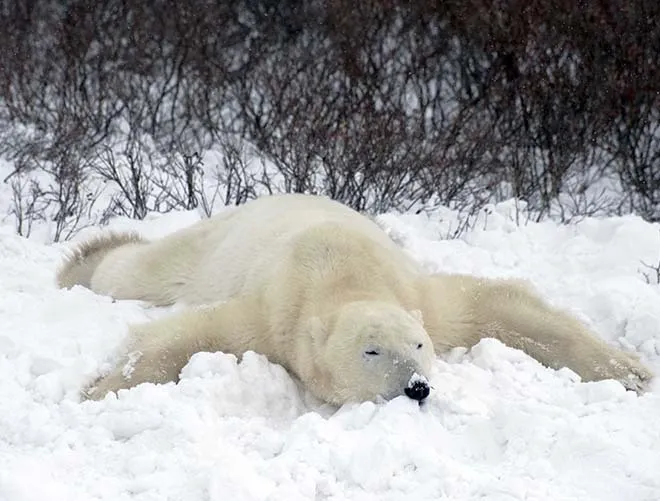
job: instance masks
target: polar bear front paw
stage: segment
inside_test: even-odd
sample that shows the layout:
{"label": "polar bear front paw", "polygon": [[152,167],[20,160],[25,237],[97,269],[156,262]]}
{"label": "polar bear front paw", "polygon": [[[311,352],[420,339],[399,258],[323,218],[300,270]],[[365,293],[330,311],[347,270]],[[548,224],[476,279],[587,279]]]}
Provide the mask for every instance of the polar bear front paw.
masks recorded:
{"label": "polar bear front paw", "polygon": [[609,359],[610,369],[605,371],[610,377],[620,382],[627,390],[631,390],[641,394],[648,390],[650,383],[653,378],[653,374],[636,359],[634,355],[624,354],[620,357]]}
{"label": "polar bear front paw", "polygon": [[[575,361],[574,369],[584,382],[608,380],[615,380],[622,384],[626,390],[631,390],[641,394],[647,391],[654,376],[648,368],[638,359],[636,354],[621,351],[612,347],[603,345],[603,349],[591,354],[588,358],[583,356],[582,363]],[[584,363],[588,359],[588,363]]]}
{"label": "polar bear front paw", "polygon": [[650,383],[653,377],[650,371],[649,371],[643,367],[630,367],[626,375],[617,379],[627,390],[632,390],[639,394],[646,392],[649,388]]}

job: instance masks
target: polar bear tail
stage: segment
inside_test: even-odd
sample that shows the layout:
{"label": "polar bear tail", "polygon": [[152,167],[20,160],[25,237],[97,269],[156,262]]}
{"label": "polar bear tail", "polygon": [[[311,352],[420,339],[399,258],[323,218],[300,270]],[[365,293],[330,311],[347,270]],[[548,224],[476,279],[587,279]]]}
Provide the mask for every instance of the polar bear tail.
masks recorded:
{"label": "polar bear tail", "polygon": [[66,259],[57,272],[56,280],[59,288],[70,288],[77,284],[91,289],[91,279],[94,272],[99,264],[109,251],[127,244],[147,242],[138,233],[127,232],[125,233],[110,233],[96,237],[77,246]]}

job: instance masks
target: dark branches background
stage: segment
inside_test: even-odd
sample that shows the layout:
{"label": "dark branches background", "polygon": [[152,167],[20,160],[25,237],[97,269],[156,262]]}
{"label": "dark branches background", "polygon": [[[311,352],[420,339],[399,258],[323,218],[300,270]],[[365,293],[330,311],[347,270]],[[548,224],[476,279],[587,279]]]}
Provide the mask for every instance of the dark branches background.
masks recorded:
{"label": "dark branches background", "polygon": [[[468,211],[513,196],[526,201],[535,218],[635,212],[652,221],[660,221],[660,4],[657,0],[545,1],[538,0],[382,1],[317,0],[157,1],[146,2],[106,1],[0,0],[0,45],[5,49],[0,64],[0,155],[15,167],[4,180],[14,193],[11,211],[18,232],[28,236],[35,221],[54,221],[54,240],[67,239],[86,221],[120,214],[141,218],[149,212],[196,208],[210,215],[215,204],[239,204],[262,193],[289,191],[323,193],[363,211],[418,210],[441,204]],[[220,153],[215,162],[203,154],[210,149]]]}

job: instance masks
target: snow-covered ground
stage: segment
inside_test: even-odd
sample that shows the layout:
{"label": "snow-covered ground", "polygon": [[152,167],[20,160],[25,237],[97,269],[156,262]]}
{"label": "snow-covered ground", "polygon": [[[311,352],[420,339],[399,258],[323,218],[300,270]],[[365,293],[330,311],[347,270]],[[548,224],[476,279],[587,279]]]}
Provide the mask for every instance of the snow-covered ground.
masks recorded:
{"label": "snow-covered ground", "polygon": [[[230,355],[198,353],[184,370],[180,384],[144,385],[98,402],[79,402],[78,390],[109,361],[131,323],[168,313],[133,301],[115,302],[84,289],[56,290],[53,277],[67,244],[49,245],[16,236],[10,223],[0,226],[0,501],[174,500],[178,501],[307,500],[527,500],[660,501],[660,383],[640,397],[612,381],[581,384],[570,370],[548,370],[523,354],[488,338],[469,351],[459,349],[438,359],[432,376],[433,392],[422,408],[403,396],[386,404],[367,403],[335,409],[313,402],[281,368],[252,353],[239,363]],[[430,269],[529,278],[549,301],[574,311],[608,341],[636,351],[660,375],[660,285],[646,283],[641,271],[660,260],[660,229],[635,217],[588,219],[567,227],[549,222],[516,226],[512,203],[502,203],[485,213],[460,240],[443,240],[456,224],[454,213],[439,211],[429,216],[387,214],[379,218],[393,236]],[[156,237],[196,221],[195,213],[173,213],[140,222],[114,220],[115,228],[134,228]]]}

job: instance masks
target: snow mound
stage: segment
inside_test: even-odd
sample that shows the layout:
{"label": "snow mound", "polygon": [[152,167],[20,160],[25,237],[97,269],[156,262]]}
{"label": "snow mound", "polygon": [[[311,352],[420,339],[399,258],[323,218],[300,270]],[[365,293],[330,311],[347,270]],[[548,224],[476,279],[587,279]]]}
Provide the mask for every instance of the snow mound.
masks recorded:
{"label": "snow mound", "polygon": [[[130,324],[167,314],[165,309],[149,308],[137,301],[114,302],[84,289],[57,290],[52,279],[67,245],[48,246],[15,236],[9,226],[0,226],[0,499],[8,501],[146,500],[439,500],[660,500],[660,389],[656,381],[651,391],[640,397],[613,381],[582,383],[570,369],[554,371],[490,338],[470,350],[456,349],[439,357],[430,380],[432,394],[422,407],[403,396],[387,403],[350,405],[337,409],[314,401],[284,369],[251,352],[241,359],[222,353],[197,353],[183,370],[179,384],[143,385],[97,402],[79,402],[78,391],[110,364]],[[452,212],[413,216],[388,214],[378,219],[402,245],[431,271],[469,272],[493,277],[526,277],[554,304],[571,310],[609,342],[636,352],[660,375],[660,285],[645,282],[642,264],[660,261],[660,228],[633,217],[589,219],[568,227],[548,222],[522,225],[512,223],[510,203],[497,205],[459,240],[443,239],[457,223]],[[195,220],[194,215],[183,213],[136,223],[124,219],[115,225],[161,236]]]}

